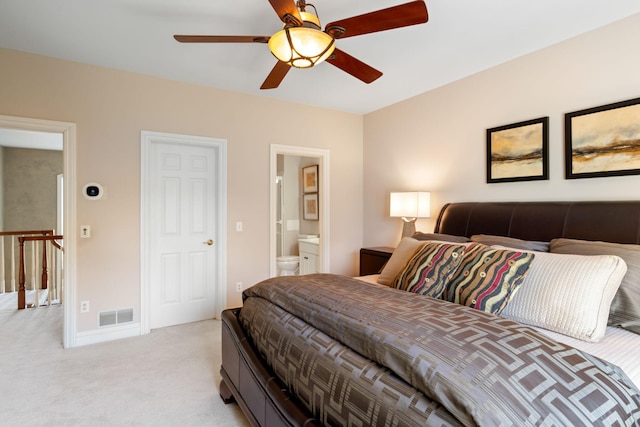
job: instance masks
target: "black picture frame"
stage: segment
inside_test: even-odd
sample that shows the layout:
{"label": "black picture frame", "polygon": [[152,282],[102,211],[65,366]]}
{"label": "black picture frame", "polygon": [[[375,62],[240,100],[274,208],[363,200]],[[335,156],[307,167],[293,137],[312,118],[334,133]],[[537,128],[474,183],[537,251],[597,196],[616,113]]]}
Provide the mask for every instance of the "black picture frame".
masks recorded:
{"label": "black picture frame", "polygon": [[526,181],[549,180],[548,153],[548,127],[549,117],[542,117],[492,128],[486,130],[486,183],[496,183]]}
{"label": "black picture frame", "polygon": [[589,178],[634,175],[640,174],[640,97],[628,100],[581,110],[565,114],[565,179]]}

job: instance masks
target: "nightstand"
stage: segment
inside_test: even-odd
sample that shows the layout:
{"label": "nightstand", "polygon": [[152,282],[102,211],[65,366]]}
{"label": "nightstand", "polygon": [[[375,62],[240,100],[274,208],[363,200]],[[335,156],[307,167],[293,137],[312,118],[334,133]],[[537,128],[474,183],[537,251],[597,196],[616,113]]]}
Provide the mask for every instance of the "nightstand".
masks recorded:
{"label": "nightstand", "polygon": [[382,269],[391,256],[395,248],[391,247],[370,247],[360,249],[360,268],[359,272],[360,276],[380,273]]}

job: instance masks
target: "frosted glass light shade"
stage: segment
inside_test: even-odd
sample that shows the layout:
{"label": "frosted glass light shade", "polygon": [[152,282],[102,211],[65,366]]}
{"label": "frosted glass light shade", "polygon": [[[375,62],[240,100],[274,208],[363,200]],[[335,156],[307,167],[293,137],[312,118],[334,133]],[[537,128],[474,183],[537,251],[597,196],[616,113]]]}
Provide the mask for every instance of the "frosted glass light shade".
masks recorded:
{"label": "frosted glass light shade", "polygon": [[303,21],[303,26],[291,27],[285,26],[284,29],[271,36],[268,43],[269,48],[273,55],[279,60],[287,63],[291,66],[299,68],[309,68],[325,60],[333,53],[335,46],[333,37],[320,29],[320,24],[317,16],[307,12],[301,11],[300,14]]}
{"label": "frosted glass light shade", "polygon": [[390,195],[390,217],[416,218],[430,218],[430,192],[392,192]]}
{"label": "frosted glass light shade", "polygon": [[331,55],[335,49],[334,40],[330,35],[322,31],[311,28],[303,27],[293,27],[283,29],[272,36],[268,41],[269,48],[275,57],[279,60],[297,68],[309,68],[323,61]]}

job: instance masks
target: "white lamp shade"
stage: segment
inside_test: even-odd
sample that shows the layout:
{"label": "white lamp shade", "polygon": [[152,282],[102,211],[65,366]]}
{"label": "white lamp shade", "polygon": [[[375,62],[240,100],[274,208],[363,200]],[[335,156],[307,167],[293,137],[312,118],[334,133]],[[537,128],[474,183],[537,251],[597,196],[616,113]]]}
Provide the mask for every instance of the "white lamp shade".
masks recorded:
{"label": "white lamp shade", "polygon": [[392,192],[390,195],[390,216],[393,217],[418,218],[430,218],[430,192]]}

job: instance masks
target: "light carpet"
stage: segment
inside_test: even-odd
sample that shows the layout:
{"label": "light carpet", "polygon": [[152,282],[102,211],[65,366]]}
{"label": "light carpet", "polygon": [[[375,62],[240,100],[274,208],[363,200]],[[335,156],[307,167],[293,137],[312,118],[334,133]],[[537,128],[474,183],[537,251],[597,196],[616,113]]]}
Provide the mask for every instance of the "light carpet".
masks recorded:
{"label": "light carpet", "polygon": [[210,320],[154,330],[148,335],[64,350],[62,346],[63,309],[61,305],[20,310],[6,301],[10,294],[3,294],[0,299],[0,426],[249,426],[236,404],[225,405],[219,397],[221,321]]}

